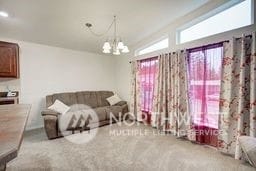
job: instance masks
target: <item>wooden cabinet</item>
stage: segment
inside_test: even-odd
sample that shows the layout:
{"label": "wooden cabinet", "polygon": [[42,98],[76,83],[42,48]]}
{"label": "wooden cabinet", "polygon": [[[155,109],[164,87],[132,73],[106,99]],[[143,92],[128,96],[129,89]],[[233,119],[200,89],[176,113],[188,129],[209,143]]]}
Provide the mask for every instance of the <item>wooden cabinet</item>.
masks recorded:
{"label": "wooden cabinet", "polygon": [[11,78],[19,78],[19,48],[18,44],[11,43],[5,42],[0,41],[0,77]]}

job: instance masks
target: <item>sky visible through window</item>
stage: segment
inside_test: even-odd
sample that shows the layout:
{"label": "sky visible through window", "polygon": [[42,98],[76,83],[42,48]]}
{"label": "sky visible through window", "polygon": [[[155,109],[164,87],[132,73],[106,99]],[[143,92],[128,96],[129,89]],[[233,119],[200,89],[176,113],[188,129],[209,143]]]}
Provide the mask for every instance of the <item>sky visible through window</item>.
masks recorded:
{"label": "sky visible through window", "polygon": [[141,55],[149,53],[155,51],[166,48],[168,48],[169,42],[168,43],[168,38],[164,39],[156,43],[141,50],[139,50],[138,55]]}
{"label": "sky visible through window", "polygon": [[227,31],[253,24],[252,23],[251,2],[251,0],[246,0],[242,2],[217,14],[190,27],[181,31],[180,34],[180,43],[183,43],[198,39],[216,34]]}

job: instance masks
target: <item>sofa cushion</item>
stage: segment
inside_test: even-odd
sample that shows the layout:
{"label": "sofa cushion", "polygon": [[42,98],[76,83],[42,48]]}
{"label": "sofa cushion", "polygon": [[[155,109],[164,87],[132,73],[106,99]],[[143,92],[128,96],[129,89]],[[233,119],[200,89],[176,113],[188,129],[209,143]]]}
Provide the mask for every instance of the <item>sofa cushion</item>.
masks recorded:
{"label": "sofa cushion", "polygon": [[97,107],[99,108],[94,108],[94,110],[98,117],[99,121],[102,121],[107,120],[107,115],[106,108],[104,107]]}
{"label": "sofa cushion", "polygon": [[55,100],[58,100],[69,106],[76,104],[77,104],[77,98],[75,93],[61,93],[57,94],[53,94],[52,97],[52,101],[55,102]]}
{"label": "sofa cushion", "polygon": [[88,106],[83,104],[75,104],[71,106],[70,107],[69,113],[70,112],[74,112],[84,110],[93,109]]}
{"label": "sofa cushion", "polygon": [[119,113],[122,112],[122,107],[120,106],[106,106],[105,109],[106,107],[107,119],[110,119],[111,112],[116,118],[119,118]]}
{"label": "sofa cushion", "polygon": [[110,91],[98,91],[97,93],[97,97],[98,107],[110,106],[109,105],[109,104],[107,100],[107,98],[108,98],[114,95],[114,93]]}
{"label": "sofa cushion", "polygon": [[53,95],[47,95],[46,98],[46,106],[47,108],[53,104],[55,102],[51,99],[53,99]]}
{"label": "sofa cushion", "polygon": [[91,92],[87,91],[82,91],[84,92],[76,92],[77,100],[78,104],[83,104],[87,105],[92,108],[94,108],[98,107],[97,96],[96,92],[92,91]]}

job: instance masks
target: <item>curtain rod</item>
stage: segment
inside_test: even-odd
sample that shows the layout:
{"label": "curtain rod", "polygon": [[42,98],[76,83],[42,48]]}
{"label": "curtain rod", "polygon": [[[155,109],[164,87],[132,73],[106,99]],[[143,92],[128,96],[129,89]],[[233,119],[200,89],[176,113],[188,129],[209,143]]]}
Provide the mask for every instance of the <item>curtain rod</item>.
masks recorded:
{"label": "curtain rod", "polygon": [[[247,37],[252,38],[252,34],[244,36],[243,37]],[[242,37],[237,37],[239,38],[234,38],[237,39],[241,39]]]}
{"label": "curtain rod", "polygon": [[[206,46],[211,46],[212,44],[212,46],[223,43],[228,43],[231,41],[229,40],[223,40],[225,41],[221,41],[217,43],[214,43],[205,45],[192,48],[186,49],[187,50],[191,50],[199,48],[208,47]],[[252,38],[252,37],[251,33],[250,35],[242,36],[245,37],[247,37]],[[238,40],[242,38],[242,37],[237,37],[239,38],[234,38],[234,39]]]}
{"label": "curtain rod", "polygon": [[204,48],[210,46],[212,46],[220,44],[227,42],[228,44],[229,40],[224,40],[226,41],[216,42],[218,43],[213,43],[201,46],[191,48],[185,49],[188,51],[194,50],[197,49]]}
{"label": "curtain rod", "polygon": [[[186,49],[187,50],[198,49],[196,48],[204,47],[217,44],[223,43],[227,42],[225,43],[229,43],[231,41],[229,40],[223,40],[225,41],[221,41],[217,43],[214,43],[205,45],[192,48]],[[252,34],[250,34],[248,35],[242,37],[247,37],[252,38]],[[234,38],[237,40],[243,38],[241,37],[237,37],[239,38]],[[148,59],[157,57],[159,56],[153,56],[155,57],[145,58]],[[181,50],[179,51],[183,52],[186,50]],[[177,52],[171,52],[170,55],[171,53],[174,54]],[[129,61],[130,64],[132,61]],[[143,60],[142,58],[141,60]]]}
{"label": "curtain rod", "polygon": [[[144,60],[149,60],[153,58],[157,58],[159,56],[154,56],[152,57],[141,59],[140,58],[139,61]],[[132,61],[129,61],[130,64]],[[137,61],[138,61],[138,60],[134,60]]]}
{"label": "curtain rod", "polygon": [[[183,52],[187,50],[196,49],[202,47],[213,45],[226,42],[229,42],[229,40],[224,40],[226,41],[223,41],[216,43],[206,45],[197,47],[191,48],[185,50],[181,50],[179,51]],[[156,56],[147,58],[145,59],[149,59],[154,58],[159,56]],[[176,54],[176,52],[171,52],[168,54]],[[132,61],[129,61],[130,64]],[[142,58],[141,60],[143,60]]]}

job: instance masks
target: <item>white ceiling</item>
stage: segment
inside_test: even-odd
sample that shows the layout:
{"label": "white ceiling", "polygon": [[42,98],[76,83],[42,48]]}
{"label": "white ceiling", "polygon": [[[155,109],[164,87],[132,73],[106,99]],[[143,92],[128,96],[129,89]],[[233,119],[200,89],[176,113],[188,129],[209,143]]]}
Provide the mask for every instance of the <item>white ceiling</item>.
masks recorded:
{"label": "white ceiling", "polygon": [[[210,0],[0,0],[0,9],[9,13],[10,17],[8,18],[0,18],[0,36],[10,38],[61,47],[78,50],[83,50],[92,52],[101,53],[101,48],[103,43],[107,36],[99,37],[93,36],[85,27],[84,25],[87,21],[93,24],[93,30],[100,33],[105,31],[111,22],[115,13],[118,18],[118,32],[126,44],[131,46],[147,36],[155,32],[176,19],[194,10]],[[108,34],[111,35],[112,31]]]}

